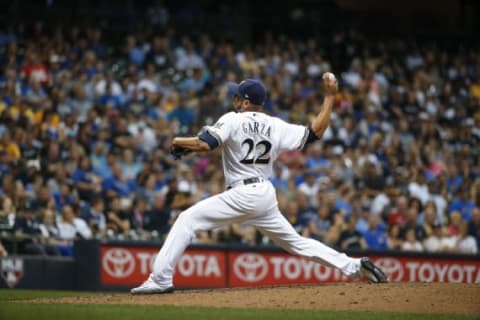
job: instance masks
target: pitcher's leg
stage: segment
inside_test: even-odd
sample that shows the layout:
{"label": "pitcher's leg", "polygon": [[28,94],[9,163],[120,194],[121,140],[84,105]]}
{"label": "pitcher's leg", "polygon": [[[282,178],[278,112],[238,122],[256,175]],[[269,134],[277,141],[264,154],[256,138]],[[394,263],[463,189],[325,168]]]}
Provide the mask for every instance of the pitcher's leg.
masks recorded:
{"label": "pitcher's leg", "polygon": [[352,258],[329,247],[320,242],[313,239],[303,237],[299,235],[277,208],[270,213],[252,220],[251,223],[258,227],[261,232],[266,235],[284,249],[290,253],[298,255],[320,263],[340,269],[346,276],[358,276],[361,266],[360,259]]}
{"label": "pitcher's leg", "polygon": [[[171,228],[161,249],[155,259],[152,272],[152,276],[155,281],[162,286],[172,286],[173,271],[176,264],[187,247],[191,242],[195,234],[195,229],[191,226],[192,222],[196,218],[186,215],[187,211],[181,213]],[[189,208],[195,210],[194,207]]]}
{"label": "pitcher's leg", "polygon": [[197,231],[204,230],[209,230],[230,223],[240,222],[246,219],[246,215],[229,205],[227,200],[231,195],[226,192],[201,201],[180,214],[171,229],[164,243],[155,260],[151,277],[154,281],[162,286],[172,286],[172,281],[174,268],[184,251],[191,242]]}

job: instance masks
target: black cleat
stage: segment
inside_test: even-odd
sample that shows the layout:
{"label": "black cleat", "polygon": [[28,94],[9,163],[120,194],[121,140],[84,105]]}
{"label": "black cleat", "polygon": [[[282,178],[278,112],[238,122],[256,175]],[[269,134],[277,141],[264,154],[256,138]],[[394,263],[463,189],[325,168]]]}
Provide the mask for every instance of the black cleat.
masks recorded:
{"label": "black cleat", "polygon": [[368,257],[364,257],[362,258],[361,259],[361,269],[362,275],[370,281],[374,283],[387,283],[388,281],[387,277],[386,276],[381,269],[374,264]]}

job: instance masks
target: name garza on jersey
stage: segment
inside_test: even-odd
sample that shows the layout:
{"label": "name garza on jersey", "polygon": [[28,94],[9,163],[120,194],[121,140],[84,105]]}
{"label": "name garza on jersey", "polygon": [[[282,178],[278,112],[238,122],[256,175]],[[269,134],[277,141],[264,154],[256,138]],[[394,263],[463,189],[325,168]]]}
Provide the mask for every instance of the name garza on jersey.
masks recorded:
{"label": "name garza on jersey", "polygon": [[260,123],[255,121],[251,122],[243,122],[242,125],[243,132],[250,135],[254,134],[258,134],[267,137],[271,138],[271,127],[264,123]]}

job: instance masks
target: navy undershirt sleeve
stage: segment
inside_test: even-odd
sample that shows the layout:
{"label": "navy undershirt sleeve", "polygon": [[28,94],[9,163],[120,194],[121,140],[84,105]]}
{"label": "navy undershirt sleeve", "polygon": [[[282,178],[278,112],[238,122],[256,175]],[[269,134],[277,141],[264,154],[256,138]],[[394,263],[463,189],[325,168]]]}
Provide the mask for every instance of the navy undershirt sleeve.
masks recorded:
{"label": "navy undershirt sleeve", "polygon": [[310,126],[308,126],[308,134],[307,138],[305,142],[305,145],[316,141],[320,139],[315,135],[315,134]]}
{"label": "navy undershirt sleeve", "polygon": [[212,150],[213,150],[219,146],[219,142],[213,135],[208,132],[208,130],[205,130],[197,137],[201,140],[205,142],[209,145],[211,151]]}

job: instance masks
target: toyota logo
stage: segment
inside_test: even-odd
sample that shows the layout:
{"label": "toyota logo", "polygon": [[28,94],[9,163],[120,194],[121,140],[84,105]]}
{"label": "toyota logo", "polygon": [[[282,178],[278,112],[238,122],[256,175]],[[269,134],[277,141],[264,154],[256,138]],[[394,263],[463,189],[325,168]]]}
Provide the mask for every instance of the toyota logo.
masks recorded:
{"label": "toyota logo", "polygon": [[375,264],[382,269],[382,271],[386,274],[388,279],[393,282],[401,281],[403,278],[403,267],[401,263],[398,259],[390,258],[380,258],[376,259]]}
{"label": "toyota logo", "polygon": [[129,276],[134,270],[135,265],[135,261],[133,256],[128,250],[120,248],[114,248],[110,249],[104,254],[102,262],[103,269],[111,276],[115,278],[124,278]]}
{"label": "toyota logo", "polygon": [[246,282],[256,282],[262,280],[267,275],[268,269],[268,264],[264,257],[258,254],[250,253],[245,253],[247,254],[242,254],[237,257],[234,262],[233,269],[236,276],[240,279]]}

